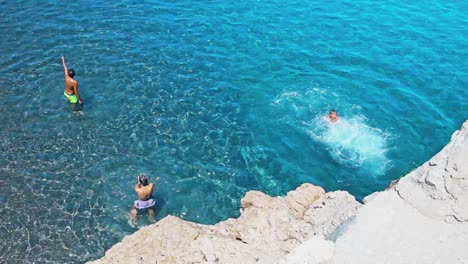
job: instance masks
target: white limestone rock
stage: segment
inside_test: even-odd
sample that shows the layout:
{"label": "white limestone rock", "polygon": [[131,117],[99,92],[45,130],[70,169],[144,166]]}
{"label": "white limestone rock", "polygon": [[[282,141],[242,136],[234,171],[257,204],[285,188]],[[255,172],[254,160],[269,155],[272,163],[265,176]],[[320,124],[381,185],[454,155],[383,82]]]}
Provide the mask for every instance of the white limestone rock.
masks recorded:
{"label": "white limestone rock", "polygon": [[117,244],[106,252],[105,256],[99,260],[89,263],[228,263],[276,263],[287,254],[303,242],[317,234],[324,236],[328,235],[341,223],[353,216],[361,205],[350,194],[343,192],[326,193],[322,188],[309,184],[303,184],[295,190],[288,193],[287,197],[271,197],[259,191],[249,191],[241,201],[242,206],[240,218],[234,219],[229,219],[214,225],[202,225],[182,220],[176,217],[169,216],[150,226],[145,227],[133,234],[124,238],[122,242]]}
{"label": "white limestone rock", "polygon": [[375,193],[365,198],[365,203],[345,232],[335,241],[335,254],[329,263],[424,263],[468,263],[468,223],[467,219],[468,205],[468,184],[467,180],[468,172],[468,120],[460,130],[454,133],[449,144],[445,147],[429,161],[399,180],[393,183],[386,191]]}
{"label": "white limestone rock", "polygon": [[280,261],[280,264],[324,264],[329,263],[332,258],[334,254],[334,243],[330,241],[324,239],[323,236],[314,236],[294,249],[293,251]]}
{"label": "white limestone rock", "polygon": [[401,179],[395,187],[399,195],[423,214],[451,223],[468,221],[468,121],[463,124],[462,128],[454,133],[449,144],[445,147],[429,161],[425,163],[420,167]]}

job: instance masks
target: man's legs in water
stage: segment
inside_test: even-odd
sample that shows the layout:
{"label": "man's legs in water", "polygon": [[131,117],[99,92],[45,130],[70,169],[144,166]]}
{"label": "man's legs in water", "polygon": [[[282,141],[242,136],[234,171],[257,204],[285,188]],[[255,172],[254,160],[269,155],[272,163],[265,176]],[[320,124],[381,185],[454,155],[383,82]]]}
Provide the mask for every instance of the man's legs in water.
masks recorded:
{"label": "man's legs in water", "polygon": [[[136,225],[137,219],[138,209],[133,205],[131,209],[129,222],[127,223],[133,227],[137,226]],[[156,222],[154,218],[155,214],[155,211],[153,207],[149,207],[151,208],[148,208],[148,217],[150,222]]]}
{"label": "man's legs in water", "polygon": [[83,105],[78,103],[71,103],[71,109],[74,111],[82,111],[83,109]]}
{"label": "man's legs in water", "polygon": [[132,227],[135,227],[137,218],[138,211],[136,207],[133,205],[131,209],[129,223]]}
{"label": "man's legs in water", "polygon": [[149,221],[154,223],[155,221],[154,217],[155,213],[155,211],[153,207],[152,207],[148,209],[149,211],[148,210],[149,217]]}

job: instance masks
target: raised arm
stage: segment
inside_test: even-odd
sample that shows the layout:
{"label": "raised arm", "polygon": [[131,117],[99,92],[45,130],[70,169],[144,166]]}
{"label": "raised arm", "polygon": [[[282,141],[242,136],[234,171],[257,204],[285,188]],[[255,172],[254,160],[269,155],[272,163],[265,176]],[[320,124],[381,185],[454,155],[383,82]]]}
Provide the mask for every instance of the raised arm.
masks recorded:
{"label": "raised arm", "polygon": [[68,75],[68,69],[66,65],[64,56],[60,57],[62,58],[62,65],[63,63],[65,77],[69,76]]}
{"label": "raised arm", "polygon": [[138,194],[139,189],[141,186],[140,179],[138,175],[137,177],[137,182],[135,186],[134,185],[134,189]]}

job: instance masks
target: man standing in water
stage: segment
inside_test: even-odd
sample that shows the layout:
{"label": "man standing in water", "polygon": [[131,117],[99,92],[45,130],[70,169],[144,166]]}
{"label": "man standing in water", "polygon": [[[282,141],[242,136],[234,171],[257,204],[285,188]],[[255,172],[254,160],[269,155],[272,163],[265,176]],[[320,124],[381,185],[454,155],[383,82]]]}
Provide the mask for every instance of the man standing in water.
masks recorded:
{"label": "man standing in water", "polygon": [[336,110],[332,109],[331,111],[330,109],[328,116],[331,122],[335,123],[335,122],[339,121],[340,118],[339,117],[337,114]]}
{"label": "man standing in water", "polygon": [[154,221],[154,209],[152,208],[156,203],[152,196],[154,188],[154,184],[149,182],[148,178],[145,174],[141,174],[137,176],[137,184],[133,187],[138,196],[138,200],[135,201],[132,207],[131,212],[130,218],[131,222],[130,225],[134,226],[136,222],[138,211],[138,209],[149,209],[149,215],[150,221]]}
{"label": "man standing in water", "polygon": [[76,104],[78,101],[81,107],[83,105],[83,101],[79,93],[78,88],[78,81],[74,79],[75,73],[76,72],[72,69],[68,70],[67,66],[66,65],[64,56],[62,56],[62,63],[64,68],[65,82],[65,89],[64,94],[66,98],[72,105],[73,106],[71,106],[73,110],[78,110],[80,109],[76,109]]}

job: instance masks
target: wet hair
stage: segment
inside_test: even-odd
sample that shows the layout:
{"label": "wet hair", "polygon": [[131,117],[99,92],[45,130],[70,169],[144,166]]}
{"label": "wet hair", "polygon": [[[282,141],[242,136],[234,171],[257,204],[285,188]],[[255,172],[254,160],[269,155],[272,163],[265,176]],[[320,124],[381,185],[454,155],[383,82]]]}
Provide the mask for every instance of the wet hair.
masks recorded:
{"label": "wet hair", "polygon": [[144,186],[148,185],[149,183],[148,177],[144,174],[140,174],[139,177],[139,183],[143,185]]}
{"label": "wet hair", "polygon": [[68,69],[68,75],[72,78],[74,78],[75,74],[75,73],[74,69],[70,69],[69,71]]}
{"label": "wet hair", "polygon": [[336,110],[335,109],[331,109],[329,112],[329,114],[336,113]]}

